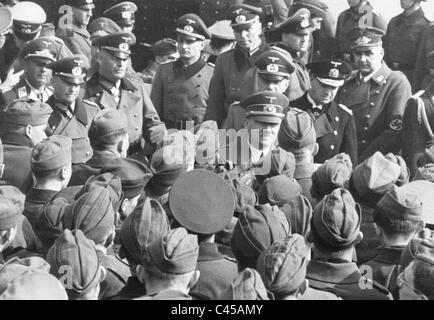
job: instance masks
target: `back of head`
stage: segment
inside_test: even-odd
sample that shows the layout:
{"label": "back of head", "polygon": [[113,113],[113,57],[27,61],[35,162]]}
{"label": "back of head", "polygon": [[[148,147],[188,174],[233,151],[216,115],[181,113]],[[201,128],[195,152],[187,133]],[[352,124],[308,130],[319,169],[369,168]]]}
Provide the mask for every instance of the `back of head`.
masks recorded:
{"label": "back of head", "polygon": [[279,175],[266,180],[262,185],[258,193],[259,200],[259,204],[263,205],[268,204],[275,206],[281,207],[292,200],[298,196],[302,194],[302,189],[299,183],[295,180],[288,177],[284,175]]}
{"label": "back of head", "polygon": [[310,231],[310,226],[313,213],[313,209],[309,199],[302,195],[299,195],[294,199],[290,201],[279,209],[284,213],[290,224],[291,228],[291,232],[301,235],[306,238]]}

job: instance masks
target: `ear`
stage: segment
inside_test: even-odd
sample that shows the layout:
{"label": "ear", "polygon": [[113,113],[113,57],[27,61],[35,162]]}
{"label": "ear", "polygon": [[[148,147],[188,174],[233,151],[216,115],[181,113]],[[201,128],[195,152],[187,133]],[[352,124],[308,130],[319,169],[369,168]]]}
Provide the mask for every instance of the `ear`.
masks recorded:
{"label": "ear", "polygon": [[31,139],[32,135],[32,126],[30,125],[28,125],[25,130],[25,133],[28,138]]}
{"label": "ear", "polygon": [[362,232],[358,232],[360,233],[358,234],[355,242],[356,245],[362,242],[362,241],[364,237],[364,236]]}
{"label": "ear", "polygon": [[314,157],[318,154],[319,150],[319,145],[317,142],[314,147],[314,149],[312,154]]}
{"label": "ear", "polygon": [[301,296],[301,295],[305,294],[305,293],[307,290],[309,286],[308,280],[306,279],[305,279],[302,284],[299,288],[299,292],[297,296]]}
{"label": "ear", "polygon": [[311,231],[310,230],[306,236],[306,240],[310,243],[313,243],[313,235]]}
{"label": "ear", "polygon": [[128,204],[129,199],[128,201],[128,199],[124,199],[121,204],[121,212],[124,212]]}
{"label": "ear", "polygon": [[381,238],[381,231],[377,224],[375,222],[373,223],[375,231],[375,232],[377,236],[377,237]]}
{"label": "ear", "polygon": [[105,267],[101,266],[100,265],[101,275],[100,282],[104,281],[107,275],[107,271]]}
{"label": "ear", "polygon": [[201,49],[203,50],[205,47],[205,41],[201,41]]}
{"label": "ear", "polygon": [[136,274],[139,281],[143,284],[145,283],[145,274],[144,267],[141,265],[137,265],[136,268]]}
{"label": "ear", "polygon": [[197,271],[193,271],[191,276],[189,284],[189,288],[193,288],[197,283],[199,279],[200,275],[200,271],[196,270]]}
{"label": "ear", "polygon": [[61,170],[61,178],[64,180],[68,178],[68,169],[67,167],[63,167]]}
{"label": "ear", "polygon": [[290,85],[290,79],[285,79],[284,81],[283,79],[284,88],[284,92],[288,92],[287,91]]}

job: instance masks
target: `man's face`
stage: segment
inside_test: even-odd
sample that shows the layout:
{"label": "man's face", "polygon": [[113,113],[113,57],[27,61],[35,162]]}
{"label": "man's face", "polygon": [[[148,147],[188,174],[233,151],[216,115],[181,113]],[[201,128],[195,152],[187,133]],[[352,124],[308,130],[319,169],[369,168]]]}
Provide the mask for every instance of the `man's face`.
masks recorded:
{"label": "man's face", "polygon": [[332,102],[335,98],[337,94],[339,87],[335,87],[326,85],[317,80],[315,77],[311,77],[311,88],[309,91],[310,96],[314,100],[316,104],[321,105],[327,105]]}
{"label": "man's face", "polygon": [[361,0],[346,0],[348,1],[348,5],[352,8],[356,7],[363,1]]}
{"label": "man's face", "polygon": [[254,117],[250,117],[245,119],[244,124],[245,128],[249,131],[250,136],[250,140],[253,147],[261,149],[262,148],[267,148],[274,144],[277,138],[280,126],[280,124],[274,124],[256,121]]}
{"label": "man's face", "polygon": [[200,58],[202,50],[203,50],[204,46],[204,41],[191,37],[182,35],[178,35],[177,39],[178,47],[178,51],[181,59],[191,60],[195,60],[196,61]]}
{"label": "man's face", "polygon": [[54,90],[54,96],[59,100],[66,103],[66,104],[70,104],[74,102],[78,98],[80,91],[80,85],[70,83],[65,81],[62,77],[56,76],[52,78],[52,83]]}
{"label": "man's face", "polygon": [[263,79],[260,75],[259,77],[259,86],[258,91],[268,91],[277,92],[283,94],[286,92],[289,86],[289,79],[286,79],[271,81],[267,79]]}
{"label": "man's face", "polygon": [[51,74],[51,70],[46,67],[47,63],[41,60],[41,61],[30,59],[25,61],[24,69],[24,73],[27,80],[32,86],[36,88],[40,88],[46,85],[50,80]]}
{"label": "man's face", "polygon": [[237,45],[241,48],[248,50],[254,49],[258,44],[261,40],[262,27],[260,22],[257,20],[248,27],[239,29],[239,27],[234,28],[234,32],[236,40]]}
{"label": "man's face", "polygon": [[307,29],[306,29],[297,34],[293,33],[283,33],[282,35],[282,39],[283,41],[292,51],[297,52],[305,52],[309,50],[310,44],[311,31]]}
{"label": "man's face", "polygon": [[318,30],[322,29],[321,28],[321,26],[323,19],[324,18],[318,17],[315,17],[311,18],[311,25],[313,29],[313,31]]}
{"label": "man's face", "polygon": [[412,8],[414,4],[418,2],[417,0],[402,0],[400,1],[401,5],[401,8],[405,10]]}
{"label": "man's face", "polygon": [[121,59],[103,50],[99,54],[100,59],[99,60],[99,72],[102,77],[114,83],[123,78],[124,78],[127,70],[127,59]]}
{"label": "man's face", "polygon": [[76,25],[85,26],[87,26],[92,16],[92,9],[84,9],[73,7],[72,8],[73,12],[74,22]]}
{"label": "man's face", "polygon": [[363,48],[357,49],[353,51],[354,61],[357,68],[362,74],[366,75],[370,74],[376,70],[381,66],[383,60],[384,54],[384,50],[382,47],[378,46],[379,47]]}

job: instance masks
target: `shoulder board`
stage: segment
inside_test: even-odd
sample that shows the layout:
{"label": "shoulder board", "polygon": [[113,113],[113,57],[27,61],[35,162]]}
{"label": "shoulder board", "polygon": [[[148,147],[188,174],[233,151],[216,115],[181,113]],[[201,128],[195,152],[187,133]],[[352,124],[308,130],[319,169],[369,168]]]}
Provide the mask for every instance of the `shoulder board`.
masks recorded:
{"label": "shoulder board", "polygon": [[61,38],[55,37],[54,36],[53,40],[58,43],[62,44],[66,44],[64,42]]}
{"label": "shoulder board", "polygon": [[339,104],[339,107],[351,115],[353,115],[352,109],[351,111],[349,108],[342,104]]}
{"label": "shoulder board", "polygon": [[233,258],[226,256],[224,256],[225,260],[227,260],[234,263],[237,263],[237,260]]}
{"label": "shoulder board", "polygon": [[210,67],[215,68],[215,64],[210,62],[207,62],[207,65],[212,66]]}
{"label": "shoulder board", "polygon": [[378,11],[374,9],[372,9],[371,12],[376,15],[379,16],[382,14]]}
{"label": "shoulder board", "polygon": [[358,72],[359,71],[356,70],[352,71],[348,78],[344,81],[347,82],[354,80],[358,75]]}
{"label": "shoulder board", "polygon": [[422,90],[416,93],[416,94],[411,97],[411,98],[416,100],[422,96],[426,91],[424,90]]}
{"label": "shoulder board", "polygon": [[85,99],[82,100],[82,101],[87,104],[95,107],[99,108],[99,105],[96,103],[92,101]]}

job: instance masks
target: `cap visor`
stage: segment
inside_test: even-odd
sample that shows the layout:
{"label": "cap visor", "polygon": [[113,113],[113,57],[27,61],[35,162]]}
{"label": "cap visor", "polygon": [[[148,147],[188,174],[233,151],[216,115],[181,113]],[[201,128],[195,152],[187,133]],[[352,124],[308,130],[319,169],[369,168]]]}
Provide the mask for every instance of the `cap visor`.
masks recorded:
{"label": "cap visor", "polygon": [[258,72],[258,73],[261,78],[266,81],[273,82],[277,81],[281,81],[285,79],[289,79],[289,74],[279,73],[272,73],[261,71]]}
{"label": "cap visor", "polygon": [[70,84],[76,85],[80,85],[85,83],[84,78],[85,77],[81,77],[67,76],[63,75],[61,76],[59,75],[64,81]]}
{"label": "cap visor", "polygon": [[344,80],[335,80],[322,78],[316,77],[317,80],[321,83],[328,86],[338,88],[336,87],[340,87],[344,84]]}
{"label": "cap visor", "polygon": [[106,51],[115,57],[121,59],[125,60],[129,58],[130,56],[130,52],[126,52],[118,50],[114,50],[106,48],[105,49]]}
{"label": "cap visor", "polygon": [[202,35],[197,34],[193,33],[187,32],[181,29],[176,29],[176,32],[185,36],[187,36],[197,41],[198,40],[205,40],[205,37]]}
{"label": "cap visor", "polygon": [[256,20],[257,19],[253,19],[251,20],[250,20],[240,23],[231,24],[231,28],[232,27],[234,31],[242,31],[248,29]]}
{"label": "cap visor", "polygon": [[33,55],[29,55],[25,57],[25,60],[30,60],[43,64],[49,64],[56,61],[55,59],[49,58],[45,56]]}
{"label": "cap visor", "polygon": [[281,124],[282,120],[283,120],[284,116],[283,114],[277,113],[274,115],[267,114],[261,113],[253,113],[255,114],[250,114],[249,116],[254,118],[256,122],[275,124]]}
{"label": "cap visor", "polygon": [[351,49],[353,50],[360,49],[368,49],[374,47],[382,46],[383,45],[382,41],[378,43],[376,43],[355,45],[351,45]]}

